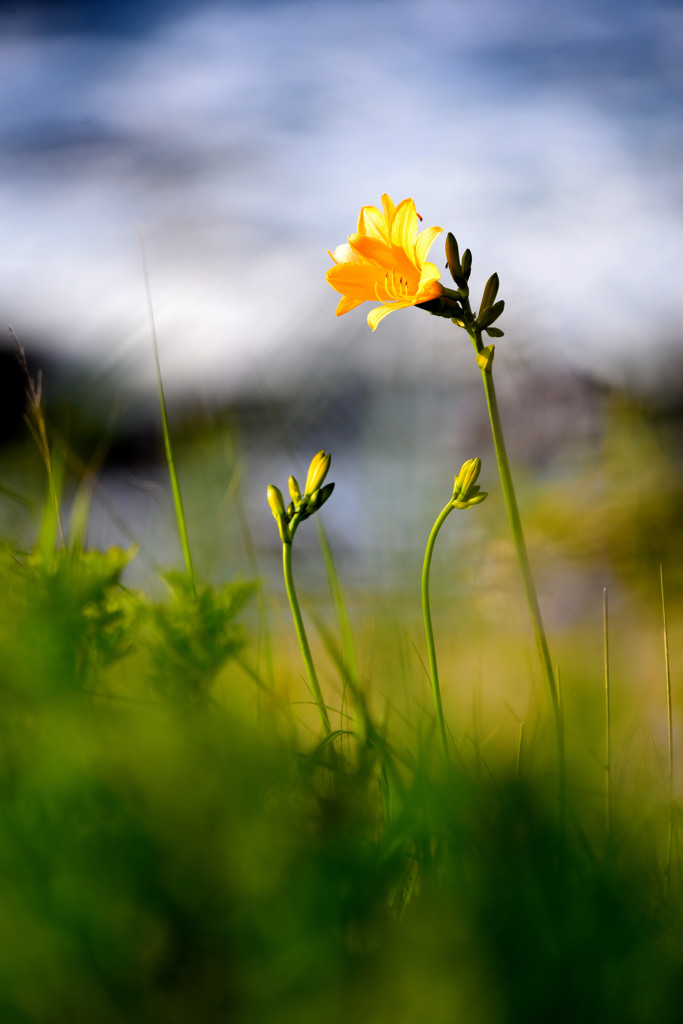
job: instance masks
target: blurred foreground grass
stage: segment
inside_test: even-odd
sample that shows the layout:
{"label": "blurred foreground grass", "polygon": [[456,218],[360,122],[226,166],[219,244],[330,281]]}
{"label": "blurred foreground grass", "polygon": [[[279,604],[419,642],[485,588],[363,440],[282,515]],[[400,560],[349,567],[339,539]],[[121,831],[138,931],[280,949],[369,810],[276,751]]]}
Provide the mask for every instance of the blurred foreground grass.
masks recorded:
{"label": "blurred foreground grass", "polygon": [[[177,1022],[461,1021],[479,1024],[544,1021],[678,1022],[683,994],[683,923],[679,858],[680,813],[669,805],[666,763],[665,688],[660,626],[650,604],[617,607],[613,616],[613,820],[605,826],[600,607],[553,639],[560,668],[568,747],[568,807],[560,818],[552,734],[520,604],[505,575],[505,551],[494,534],[476,567],[464,556],[436,586],[433,601],[447,717],[458,753],[450,773],[441,762],[423,663],[417,590],[354,594],[359,680],[352,686],[330,604],[314,593],[304,604],[335,736],[323,744],[285,611],[265,601],[268,618],[259,615],[252,583],[200,584],[196,595],[182,573],[165,571],[166,586],[150,595],[120,582],[134,550],[85,551],[88,495],[83,491],[60,544],[55,506],[48,493],[35,536],[4,540],[0,557],[0,1020],[9,1024]],[[678,603],[669,609],[672,634],[680,636]],[[272,659],[265,657],[264,622],[269,621]],[[208,501],[189,490],[189,508]],[[558,529],[549,498],[545,522]]]}

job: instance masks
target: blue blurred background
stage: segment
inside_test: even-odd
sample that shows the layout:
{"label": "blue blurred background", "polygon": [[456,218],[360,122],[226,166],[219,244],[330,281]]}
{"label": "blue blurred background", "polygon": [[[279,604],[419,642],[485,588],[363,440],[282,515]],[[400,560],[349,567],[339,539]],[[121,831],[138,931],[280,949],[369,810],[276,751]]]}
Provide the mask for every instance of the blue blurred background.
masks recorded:
{"label": "blue blurred background", "polygon": [[[468,340],[448,323],[413,309],[391,317],[372,335],[363,307],[337,320],[335,295],[325,282],[328,252],[354,230],[360,206],[412,195],[426,225],[438,224],[474,251],[474,299],[493,270],[500,274],[506,336],[498,343],[497,368],[513,458],[548,476],[577,473],[566,449],[586,451],[605,435],[605,394],[656,397],[680,409],[683,236],[683,118],[683,9],[675,2],[636,0],[462,0],[356,0],[199,3],[162,2],[62,3],[0,0],[0,224],[0,313],[44,367],[47,398],[61,380],[95,421],[123,403],[115,431],[132,422],[132,445],[121,447],[121,462],[134,461],[156,429],[153,370],[139,233],[144,233],[163,373],[174,413],[230,407],[241,411],[242,444],[247,448],[246,501],[264,516],[257,530],[274,532],[263,497],[267,482],[284,483],[319,448],[333,449],[340,491],[329,511],[341,541],[367,552],[394,532],[399,550],[416,515],[416,500],[438,511],[462,460],[478,453],[487,461],[482,484],[496,486],[486,415]],[[136,500],[130,492],[125,513],[136,523]],[[440,238],[431,253],[442,262]],[[419,511],[421,530],[432,514]]]}
{"label": "blue blurred background", "polygon": [[367,332],[362,311],[334,321],[335,298],[324,281],[328,252],[353,230],[360,205],[378,203],[381,193],[414,197],[426,224],[440,224],[474,250],[474,281],[498,270],[511,345],[558,357],[614,381],[629,376],[655,383],[679,348],[681,312],[683,118],[683,11],[678,3],[635,0],[580,0],[571,4],[538,0],[400,0],[186,3],[177,2],[59,3],[3,0],[0,6],[0,217],[4,238],[0,259],[0,315],[28,339],[147,383],[152,375],[139,248],[140,226],[146,235],[156,316],[168,385],[223,395],[254,387],[254,369],[281,384],[291,360],[339,360],[379,369],[398,333],[442,338],[448,329],[416,312],[388,321],[375,337]]}

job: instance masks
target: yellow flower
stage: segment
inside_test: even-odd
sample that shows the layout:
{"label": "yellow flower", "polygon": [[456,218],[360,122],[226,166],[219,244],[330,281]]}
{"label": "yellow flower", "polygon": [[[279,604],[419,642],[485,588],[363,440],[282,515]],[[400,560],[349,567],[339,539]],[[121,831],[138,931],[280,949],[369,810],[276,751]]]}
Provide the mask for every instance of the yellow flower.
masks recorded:
{"label": "yellow flower", "polygon": [[348,244],[339,245],[330,255],[335,264],[326,274],[327,282],[342,295],[336,311],[339,316],[366,301],[379,301],[381,305],[371,310],[368,316],[368,323],[374,332],[381,319],[392,311],[427,301],[444,293],[439,280],[440,272],[436,265],[425,261],[428,251],[437,235],[443,230],[439,227],[431,227],[418,234],[418,217],[413,199],[405,199],[396,206],[386,193],[382,197],[383,210],[368,206],[362,208],[359,217],[357,233],[348,237]]}

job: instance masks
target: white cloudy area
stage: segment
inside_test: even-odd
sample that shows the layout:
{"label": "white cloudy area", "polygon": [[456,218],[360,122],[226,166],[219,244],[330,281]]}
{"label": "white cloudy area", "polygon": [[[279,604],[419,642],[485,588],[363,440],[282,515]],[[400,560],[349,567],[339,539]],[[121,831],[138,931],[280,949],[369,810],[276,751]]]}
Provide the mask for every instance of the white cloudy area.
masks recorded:
{"label": "white cloudy area", "polygon": [[[371,337],[362,308],[336,320],[336,297],[324,280],[329,250],[354,230],[359,206],[379,202],[381,192],[414,197],[426,225],[441,224],[474,250],[476,288],[496,269],[507,304],[505,344],[542,348],[599,374],[654,376],[681,340],[683,247],[681,95],[683,91],[683,11],[667,4],[416,0],[173,6],[139,33],[42,32],[40,23],[3,13],[0,37],[0,316],[25,338],[65,353],[99,359],[103,368],[149,382],[152,370],[138,231],[143,225],[164,371],[169,386],[227,393],[253,384],[254,372],[286,377],[288,360],[318,361],[336,351],[359,361],[400,333],[432,336],[455,329],[414,309],[391,317]],[[442,263],[439,239],[433,257]]]}

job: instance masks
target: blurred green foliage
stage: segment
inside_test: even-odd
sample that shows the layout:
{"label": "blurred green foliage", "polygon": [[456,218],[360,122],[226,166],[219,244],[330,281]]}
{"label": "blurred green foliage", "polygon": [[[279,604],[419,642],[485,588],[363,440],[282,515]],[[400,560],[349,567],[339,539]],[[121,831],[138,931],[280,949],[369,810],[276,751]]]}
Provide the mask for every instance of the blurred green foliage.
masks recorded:
{"label": "blurred green foliage", "polygon": [[[436,740],[426,681],[410,635],[398,629],[403,594],[389,593],[387,614],[362,612],[357,667],[348,641],[320,601],[306,611],[319,632],[315,650],[336,730],[321,743],[313,709],[302,706],[303,672],[277,635],[272,672],[261,678],[262,645],[249,618],[252,582],[208,583],[166,570],[161,594],[144,593],[123,583],[135,549],[85,550],[90,490],[80,487],[64,542],[58,505],[61,466],[54,458],[54,484],[37,522],[35,542],[0,545],[0,1022],[10,1024],[292,1024],[362,1020],[369,1024],[591,1022],[678,1024],[683,996],[683,907],[680,864],[681,817],[669,804],[657,739],[648,738],[648,759],[632,740],[627,759],[619,709],[633,694],[614,698],[615,795],[612,829],[605,829],[600,632],[567,636],[560,650],[568,743],[568,804],[560,816],[551,730],[526,660],[513,597],[486,545],[445,567],[454,577],[435,591],[437,637],[448,697],[445,709],[457,754],[447,770]],[[588,466],[570,511],[546,491],[536,528],[601,560],[611,543],[615,565],[649,563],[647,540],[671,539],[678,483],[670,478],[666,512],[652,508],[667,480],[655,447],[626,437],[620,426],[603,451],[605,476]],[[601,478],[616,501],[620,531],[602,518]],[[363,593],[364,608],[382,601],[379,594]],[[673,825],[671,871],[667,859],[669,821]],[[663,687],[659,665],[648,677]]]}
{"label": "blurred green foliage", "polygon": [[611,1020],[636,1024],[677,1022],[683,989],[679,962],[683,951],[678,874],[667,888],[655,849],[664,825],[605,844],[600,829],[586,830],[579,817],[558,821],[554,784],[544,769],[516,777],[507,770],[485,771],[483,755],[445,774],[438,768],[428,721],[414,731],[412,752],[378,720],[351,739],[318,747],[292,730],[288,710],[253,701],[249,713],[235,692],[253,685],[234,660],[245,638],[233,623],[250,590],[245,584],[193,591],[181,576],[171,576],[169,598],[155,603],[120,586],[120,574],[131,553],[56,550],[47,562],[39,550],[23,556],[6,544],[1,551],[0,642],[0,1019],[11,1024],[77,1024],[81,1022],[346,1021],[514,1022]]}
{"label": "blurred green foliage", "polygon": [[540,488],[530,508],[530,519],[541,534],[561,545],[574,559],[588,565],[602,564],[630,585],[655,598],[660,564],[665,565],[670,597],[683,598],[683,574],[681,570],[680,553],[683,548],[683,518],[680,513],[683,497],[680,431],[676,422],[670,423],[654,409],[617,394],[606,404],[601,441],[585,451],[570,464],[571,481],[565,476],[558,484]]}

